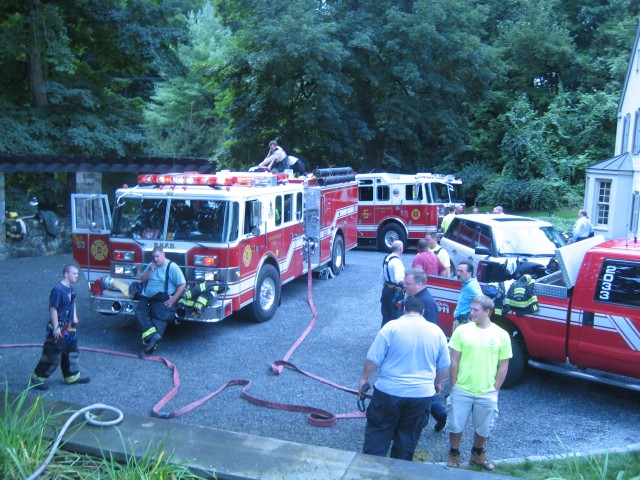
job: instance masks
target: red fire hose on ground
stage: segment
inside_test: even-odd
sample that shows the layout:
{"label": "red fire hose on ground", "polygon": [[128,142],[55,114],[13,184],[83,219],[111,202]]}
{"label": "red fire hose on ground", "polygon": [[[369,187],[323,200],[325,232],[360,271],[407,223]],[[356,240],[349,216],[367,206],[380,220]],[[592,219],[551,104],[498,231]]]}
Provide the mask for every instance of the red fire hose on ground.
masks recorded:
{"label": "red fire hose on ground", "polygon": [[[304,331],[281,360],[276,360],[271,363],[272,372],[276,375],[280,375],[286,367],[313,379],[333,387],[358,396],[360,410],[348,413],[335,414],[321,408],[310,406],[273,402],[250,395],[251,381],[244,379],[233,379],[228,381],[211,393],[191,403],[171,412],[162,411],[178,392],[180,385],[180,376],[176,365],[164,357],[151,356],[143,359],[145,361],[150,361],[162,363],[172,371],[173,387],[164,397],[153,406],[151,416],[167,419],[176,418],[186,414],[208,401],[229,387],[238,386],[243,386],[241,397],[252,403],[269,408],[302,413],[307,413],[307,420],[310,425],[325,427],[335,425],[338,419],[355,418],[365,418],[363,399],[357,390],[345,387],[302,369],[288,360],[313,329],[317,321],[317,313],[313,304],[311,256],[309,251],[307,259],[308,263],[307,289],[308,301],[312,315],[312,319]],[[138,355],[90,347],[79,347],[80,350],[98,353],[128,357],[139,360]],[[0,348],[17,348],[34,347],[41,348],[43,344],[0,344]],[[370,397],[370,393],[365,396]]]}

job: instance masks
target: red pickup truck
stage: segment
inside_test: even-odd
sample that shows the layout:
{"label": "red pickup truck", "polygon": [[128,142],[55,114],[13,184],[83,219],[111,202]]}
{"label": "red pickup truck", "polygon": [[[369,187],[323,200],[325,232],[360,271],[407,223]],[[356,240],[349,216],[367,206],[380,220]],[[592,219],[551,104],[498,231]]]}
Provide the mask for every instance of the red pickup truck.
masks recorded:
{"label": "red pickup truck", "polygon": [[[512,339],[513,357],[510,363],[506,385],[515,383],[522,377],[526,363],[534,367],[640,391],[640,383],[629,377],[640,378],[640,244],[625,239],[606,241],[600,236],[560,248],[556,252],[560,267],[558,271],[536,280],[534,290],[538,300],[539,310],[534,314],[520,316],[510,312],[493,316],[492,320],[510,333]],[[440,324],[446,334],[450,334],[461,284],[455,280],[442,277],[429,277],[428,286],[438,305],[440,313]],[[490,272],[493,268],[479,268],[478,280],[482,283],[494,281],[483,273]]]}

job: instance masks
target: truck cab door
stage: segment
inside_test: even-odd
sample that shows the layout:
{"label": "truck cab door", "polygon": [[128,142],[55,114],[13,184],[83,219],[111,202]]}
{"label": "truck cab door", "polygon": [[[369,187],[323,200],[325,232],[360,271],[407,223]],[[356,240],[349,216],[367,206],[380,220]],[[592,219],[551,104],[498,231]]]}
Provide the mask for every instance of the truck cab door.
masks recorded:
{"label": "truck cab door", "polygon": [[640,363],[640,262],[626,259],[604,259],[601,263],[595,262],[596,274],[579,277],[575,287],[569,334],[569,355],[572,362],[580,366],[636,377]]}
{"label": "truck cab door", "polygon": [[73,257],[75,261],[84,272],[89,283],[110,272],[111,251],[109,238],[111,227],[111,214],[107,195],[101,194],[71,194],[71,217]]}

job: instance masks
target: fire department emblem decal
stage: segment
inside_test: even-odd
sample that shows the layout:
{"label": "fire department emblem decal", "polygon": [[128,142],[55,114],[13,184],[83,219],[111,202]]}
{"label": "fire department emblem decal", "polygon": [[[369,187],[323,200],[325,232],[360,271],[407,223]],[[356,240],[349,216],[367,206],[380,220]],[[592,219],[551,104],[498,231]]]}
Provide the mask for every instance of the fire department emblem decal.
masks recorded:
{"label": "fire department emblem decal", "polygon": [[97,239],[92,243],[90,251],[93,258],[97,261],[102,261],[106,259],[109,251],[108,246],[103,240]]}
{"label": "fire department emblem decal", "polygon": [[250,265],[252,257],[252,250],[250,246],[251,245],[246,245],[243,254],[243,261],[246,268]]}
{"label": "fire department emblem decal", "polygon": [[417,220],[420,218],[421,214],[420,210],[416,208],[414,208],[411,212],[411,216],[413,220]]}

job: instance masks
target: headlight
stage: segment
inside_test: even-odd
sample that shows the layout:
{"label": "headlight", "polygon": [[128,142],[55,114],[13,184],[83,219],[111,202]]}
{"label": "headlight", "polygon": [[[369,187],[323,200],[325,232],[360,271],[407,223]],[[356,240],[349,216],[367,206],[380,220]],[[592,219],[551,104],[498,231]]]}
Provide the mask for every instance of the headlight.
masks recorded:
{"label": "headlight", "polygon": [[136,266],[128,265],[121,265],[117,264],[115,265],[114,266],[114,275],[134,277],[137,276],[137,268]]}
{"label": "headlight", "polygon": [[195,270],[194,275],[194,277],[195,281],[199,282],[206,281],[213,281],[215,280],[217,275],[217,271],[213,270]]}

